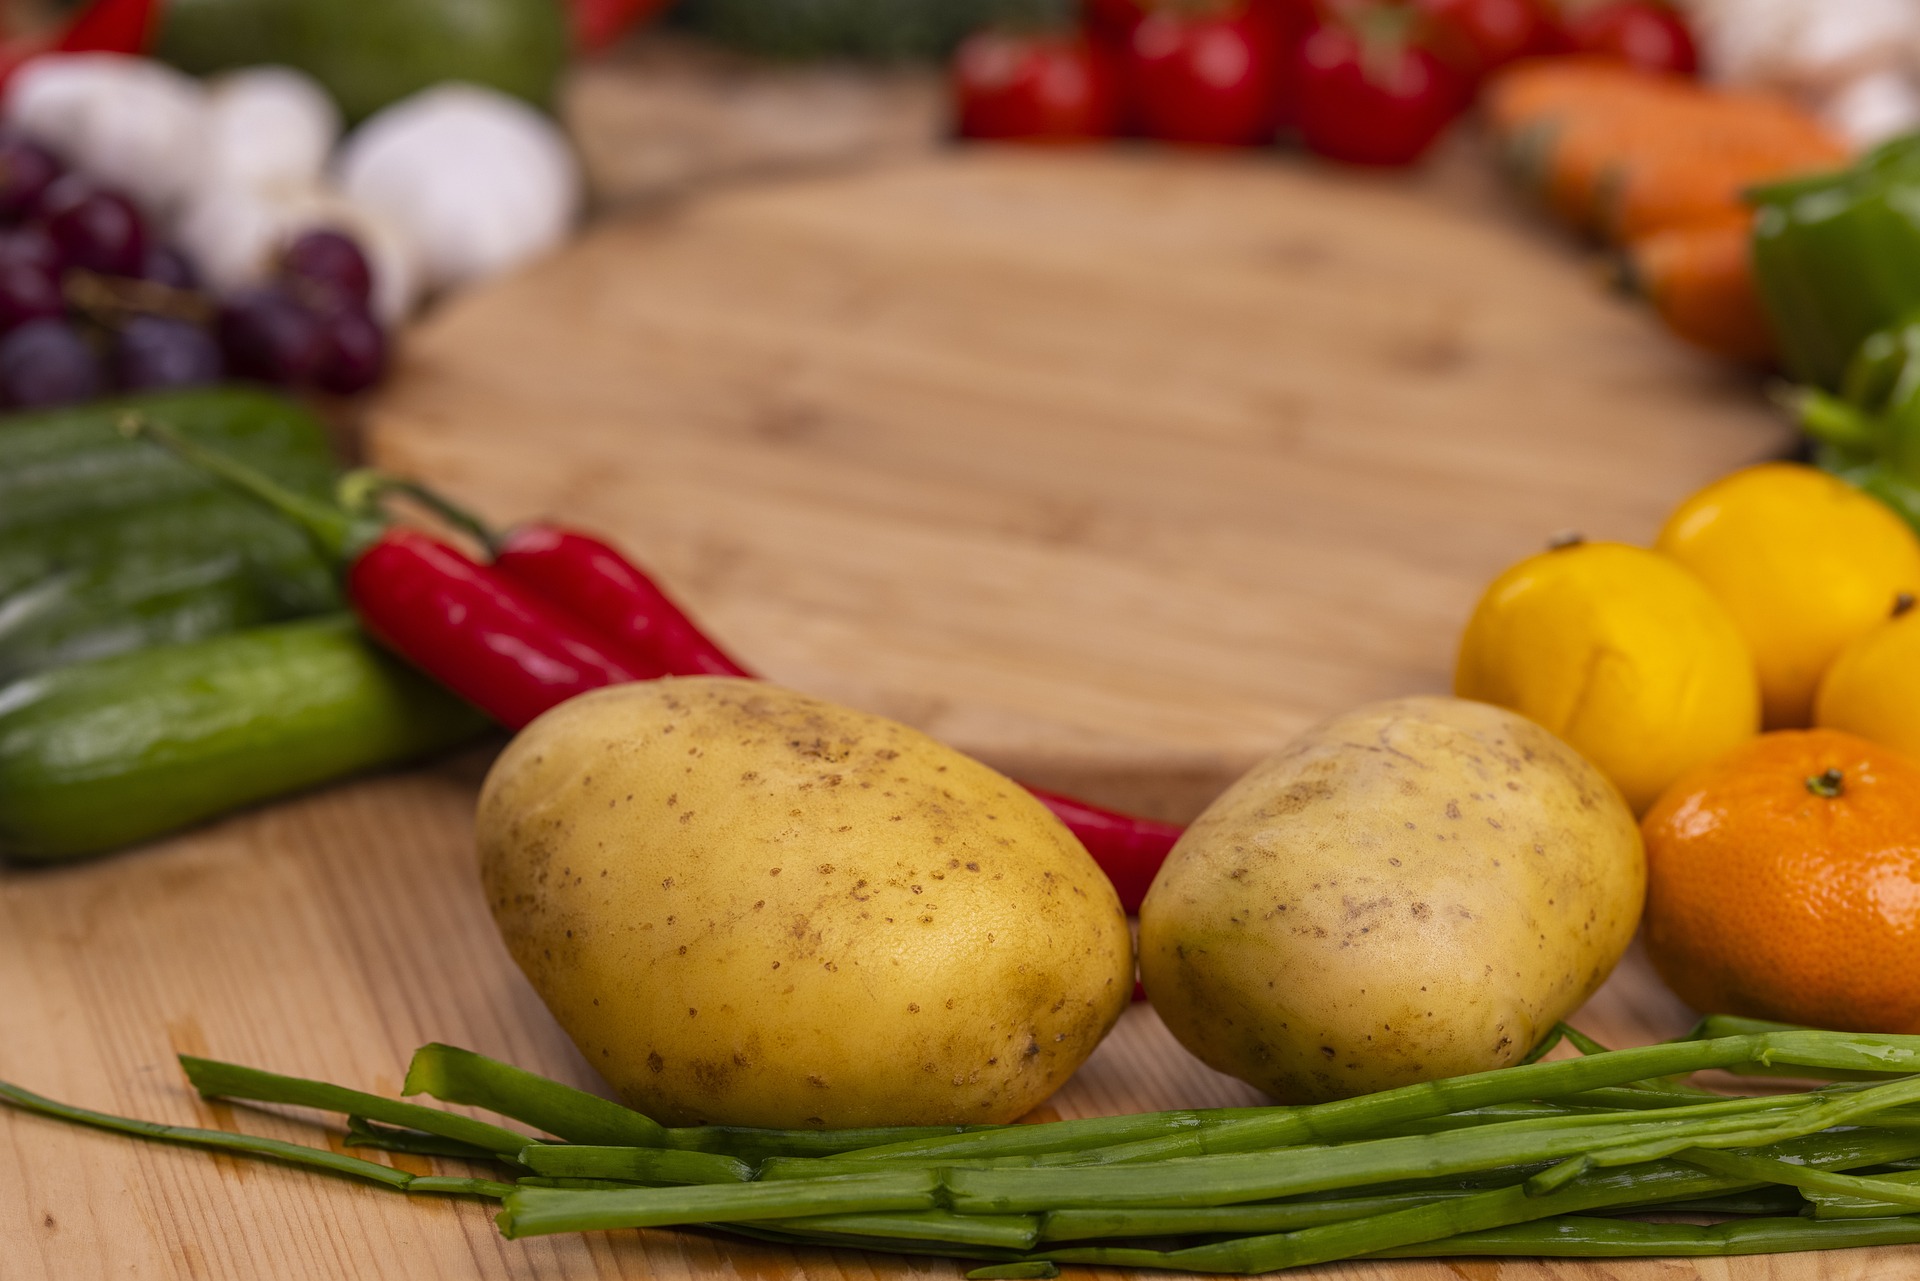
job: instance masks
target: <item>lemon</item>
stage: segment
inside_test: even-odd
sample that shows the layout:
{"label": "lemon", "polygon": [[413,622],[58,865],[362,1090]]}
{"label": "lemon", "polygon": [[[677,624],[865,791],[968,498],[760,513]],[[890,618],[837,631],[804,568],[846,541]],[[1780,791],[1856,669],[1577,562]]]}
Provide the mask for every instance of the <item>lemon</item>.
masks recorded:
{"label": "lemon", "polygon": [[1588,758],[1613,780],[1637,813],[1645,810],[1678,775],[1735,747],[1759,731],[1759,698],[1754,663],[1732,618],[1702,583],[1674,562],[1644,548],[1605,542],[1569,544],[1522,561],[1499,576],[1480,599],[1463,637],[1454,682],[1456,695],[1504,706],[1539,722]]}
{"label": "lemon", "polygon": [[1749,645],[1760,676],[1764,722],[1768,728],[1802,728],[1812,722],[1815,695],[1824,671],[1850,641],[1885,621],[1898,594],[1920,591],[1920,540],[1888,507],[1841,480],[1811,467],[1776,462],[1747,468],[1702,489],[1676,508],[1658,537],[1656,548],[1690,569],[1726,607]]}
{"label": "lemon", "polygon": [[1819,687],[1815,708],[1816,725],[1845,731],[1920,759],[1920,611],[1912,608],[1912,597],[1905,597],[1891,618],[1854,639],[1830,666]]}

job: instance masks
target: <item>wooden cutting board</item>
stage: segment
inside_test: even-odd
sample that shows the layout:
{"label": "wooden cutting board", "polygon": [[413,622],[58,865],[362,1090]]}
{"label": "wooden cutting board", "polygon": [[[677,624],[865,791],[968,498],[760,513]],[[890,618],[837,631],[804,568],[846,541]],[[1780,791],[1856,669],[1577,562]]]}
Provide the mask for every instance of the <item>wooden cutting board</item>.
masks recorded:
{"label": "wooden cutting board", "polygon": [[[909,719],[1010,769],[1178,816],[1311,718],[1380,695],[1444,688],[1455,632],[1484,578],[1558,528],[1642,539],[1681,493],[1785,442],[1748,384],[1679,349],[1636,310],[1601,293],[1568,246],[1528,228],[1460,166],[1405,184],[1242,158],[977,152],[882,172],[735,192],[604,228],[538,269],[449,306],[410,339],[398,378],[374,411],[372,449],[504,520],[546,512],[609,529],[657,567],[733,647],[783,680]],[[592,1086],[594,1082],[496,941],[473,877],[469,820],[486,747],[441,765],[330,790],[137,851],[61,870],[0,872],[0,1077],[84,1106],[338,1145],[305,1119],[194,1099],[170,1060],[184,1050],[392,1092],[414,1045],[442,1038]],[[301,1173],[131,1142],[0,1111],[0,1278],[763,1278],[958,1277],[953,1265],[842,1252],[781,1250],[665,1231],[502,1243],[479,1205],[402,1198]],[[1061,1116],[1251,1102],[1249,1089],[1204,1069],[1138,1007],[1045,1112]],[[1304,1275],[1405,1281],[1657,1278],[1865,1278],[1915,1266],[1909,1250],[1696,1263],[1423,1262],[1329,1266]],[[1676,1034],[1691,1018],[1632,956],[1579,1021],[1619,1045]]]}
{"label": "wooden cutting board", "polygon": [[1471,155],[1415,184],[1275,158],[973,149],[873,172],[745,190],[605,226],[540,268],[451,304],[408,341],[401,377],[372,415],[375,459],[429,477],[500,522],[551,514],[616,534],[738,652],[777,680],[904,719],[1030,780],[1185,818],[1259,757],[1319,717],[1377,697],[1446,687],[1457,631],[1485,581],[1561,529],[1645,541],[1677,499],[1710,478],[1785,447],[1788,435],[1752,384],[1678,345],[1643,309],[1607,293],[1570,245],[1518,216]]}

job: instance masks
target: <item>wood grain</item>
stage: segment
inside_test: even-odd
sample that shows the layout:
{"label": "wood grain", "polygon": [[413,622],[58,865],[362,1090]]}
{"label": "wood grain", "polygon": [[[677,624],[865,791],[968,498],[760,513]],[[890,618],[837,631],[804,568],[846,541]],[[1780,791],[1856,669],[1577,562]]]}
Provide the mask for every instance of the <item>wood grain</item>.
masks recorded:
{"label": "wood grain", "polygon": [[[505,519],[547,511],[608,528],[638,548],[741,651],[790,683],[906,717],[999,764],[1171,814],[1187,814],[1238,768],[1319,715],[1375,696],[1442,687],[1459,620],[1485,576],[1559,527],[1640,538],[1685,490],[1784,441],[1744,384],[1675,348],[1645,317],[1596,291],[1564,244],[1520,231],[1469,184],[1411,189],[1285,163],[1114,155],[963,155],[884,173],[733,193],[603,229],[552,263],[443,311],[409,344],[400,378],[373,415],[373,448]],[[334,789],[138,851],[62,870],[0,872],[0,1077],[84,1105],[316,1142],[312,1118],[204,1104],[185,1088],[171,1056],[189,1050],[391,1092],[414,1045],[443,1038],[591,1086],[593,1078],[505,957],[474,884],[469,822],[483,749],[448,764]],[[874,1278],[958,1276],[950,1264],[765,1247],[660,1231],[503,1243],[479,1205],[402,1198],[303,1173],[131,1142],[0,1111],[0,1279],[97,1278]],[[1916,1267],[1907,1250],[1694,1263],[1420,1262],[1329,1266],[1307,1276],[1421,1281],[1867,1278]],[[1250,1101],[1250,1091],[1199,1066],[1139,1007],[1046,1110],[1061,1116]],[[1593,1034],[1623,1044],[1674,1034],[1691,1019],[1633,957],[1580,1018]]]}
{"label": "wood grain", "polygon": [[904,719],[1031,780],[1183,817],[1311,720],[1374,698],[1446,687],[1457,629],[1486,580],[1563,528],[1644,541],[1676,500],[1711,477],[1785,447],[1786,431],[1745,380],[1679,347],[1642,311],[1603,292],[1562,241],[1521,233],[1484,193],[1329,173],[1298,162],[1141,154],[962,151],[873,173],[721,194],[663,214],[612,222],[535,271],[453,304],[409,339],[400,380],[371,415],[375,459],[427,475],[499,521],[554,513],[616,534],[730,644],[780,681]]}

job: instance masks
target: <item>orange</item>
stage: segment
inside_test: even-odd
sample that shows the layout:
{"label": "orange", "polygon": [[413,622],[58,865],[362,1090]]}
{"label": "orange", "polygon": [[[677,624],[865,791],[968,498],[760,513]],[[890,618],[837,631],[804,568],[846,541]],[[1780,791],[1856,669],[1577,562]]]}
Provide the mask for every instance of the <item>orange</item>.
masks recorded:
{"label": "orange", "polygon": [[1649,879],[1644,941],[1655,967],[1673,990],[1695,1008],[1852,1031],[1920,1033],[1920,767],[1913,759],[1845,732],[1819,729],[1765,734],[1679,779],[1644,818]]}

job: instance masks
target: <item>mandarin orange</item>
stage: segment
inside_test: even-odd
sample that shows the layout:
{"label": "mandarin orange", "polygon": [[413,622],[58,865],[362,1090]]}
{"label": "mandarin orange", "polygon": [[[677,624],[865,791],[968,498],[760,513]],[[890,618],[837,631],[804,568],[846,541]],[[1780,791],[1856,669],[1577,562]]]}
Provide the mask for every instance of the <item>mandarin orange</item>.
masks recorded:
{"label": "mandarin orange", "polygon": [[1827,729],[1768,733],[1679,778],[1643,819],[1649,874],[1645,937],[1648,954],[1666,983],[1694,1008],[1853,1031],[1920,1033],[1920,762],[1852,735]]}

